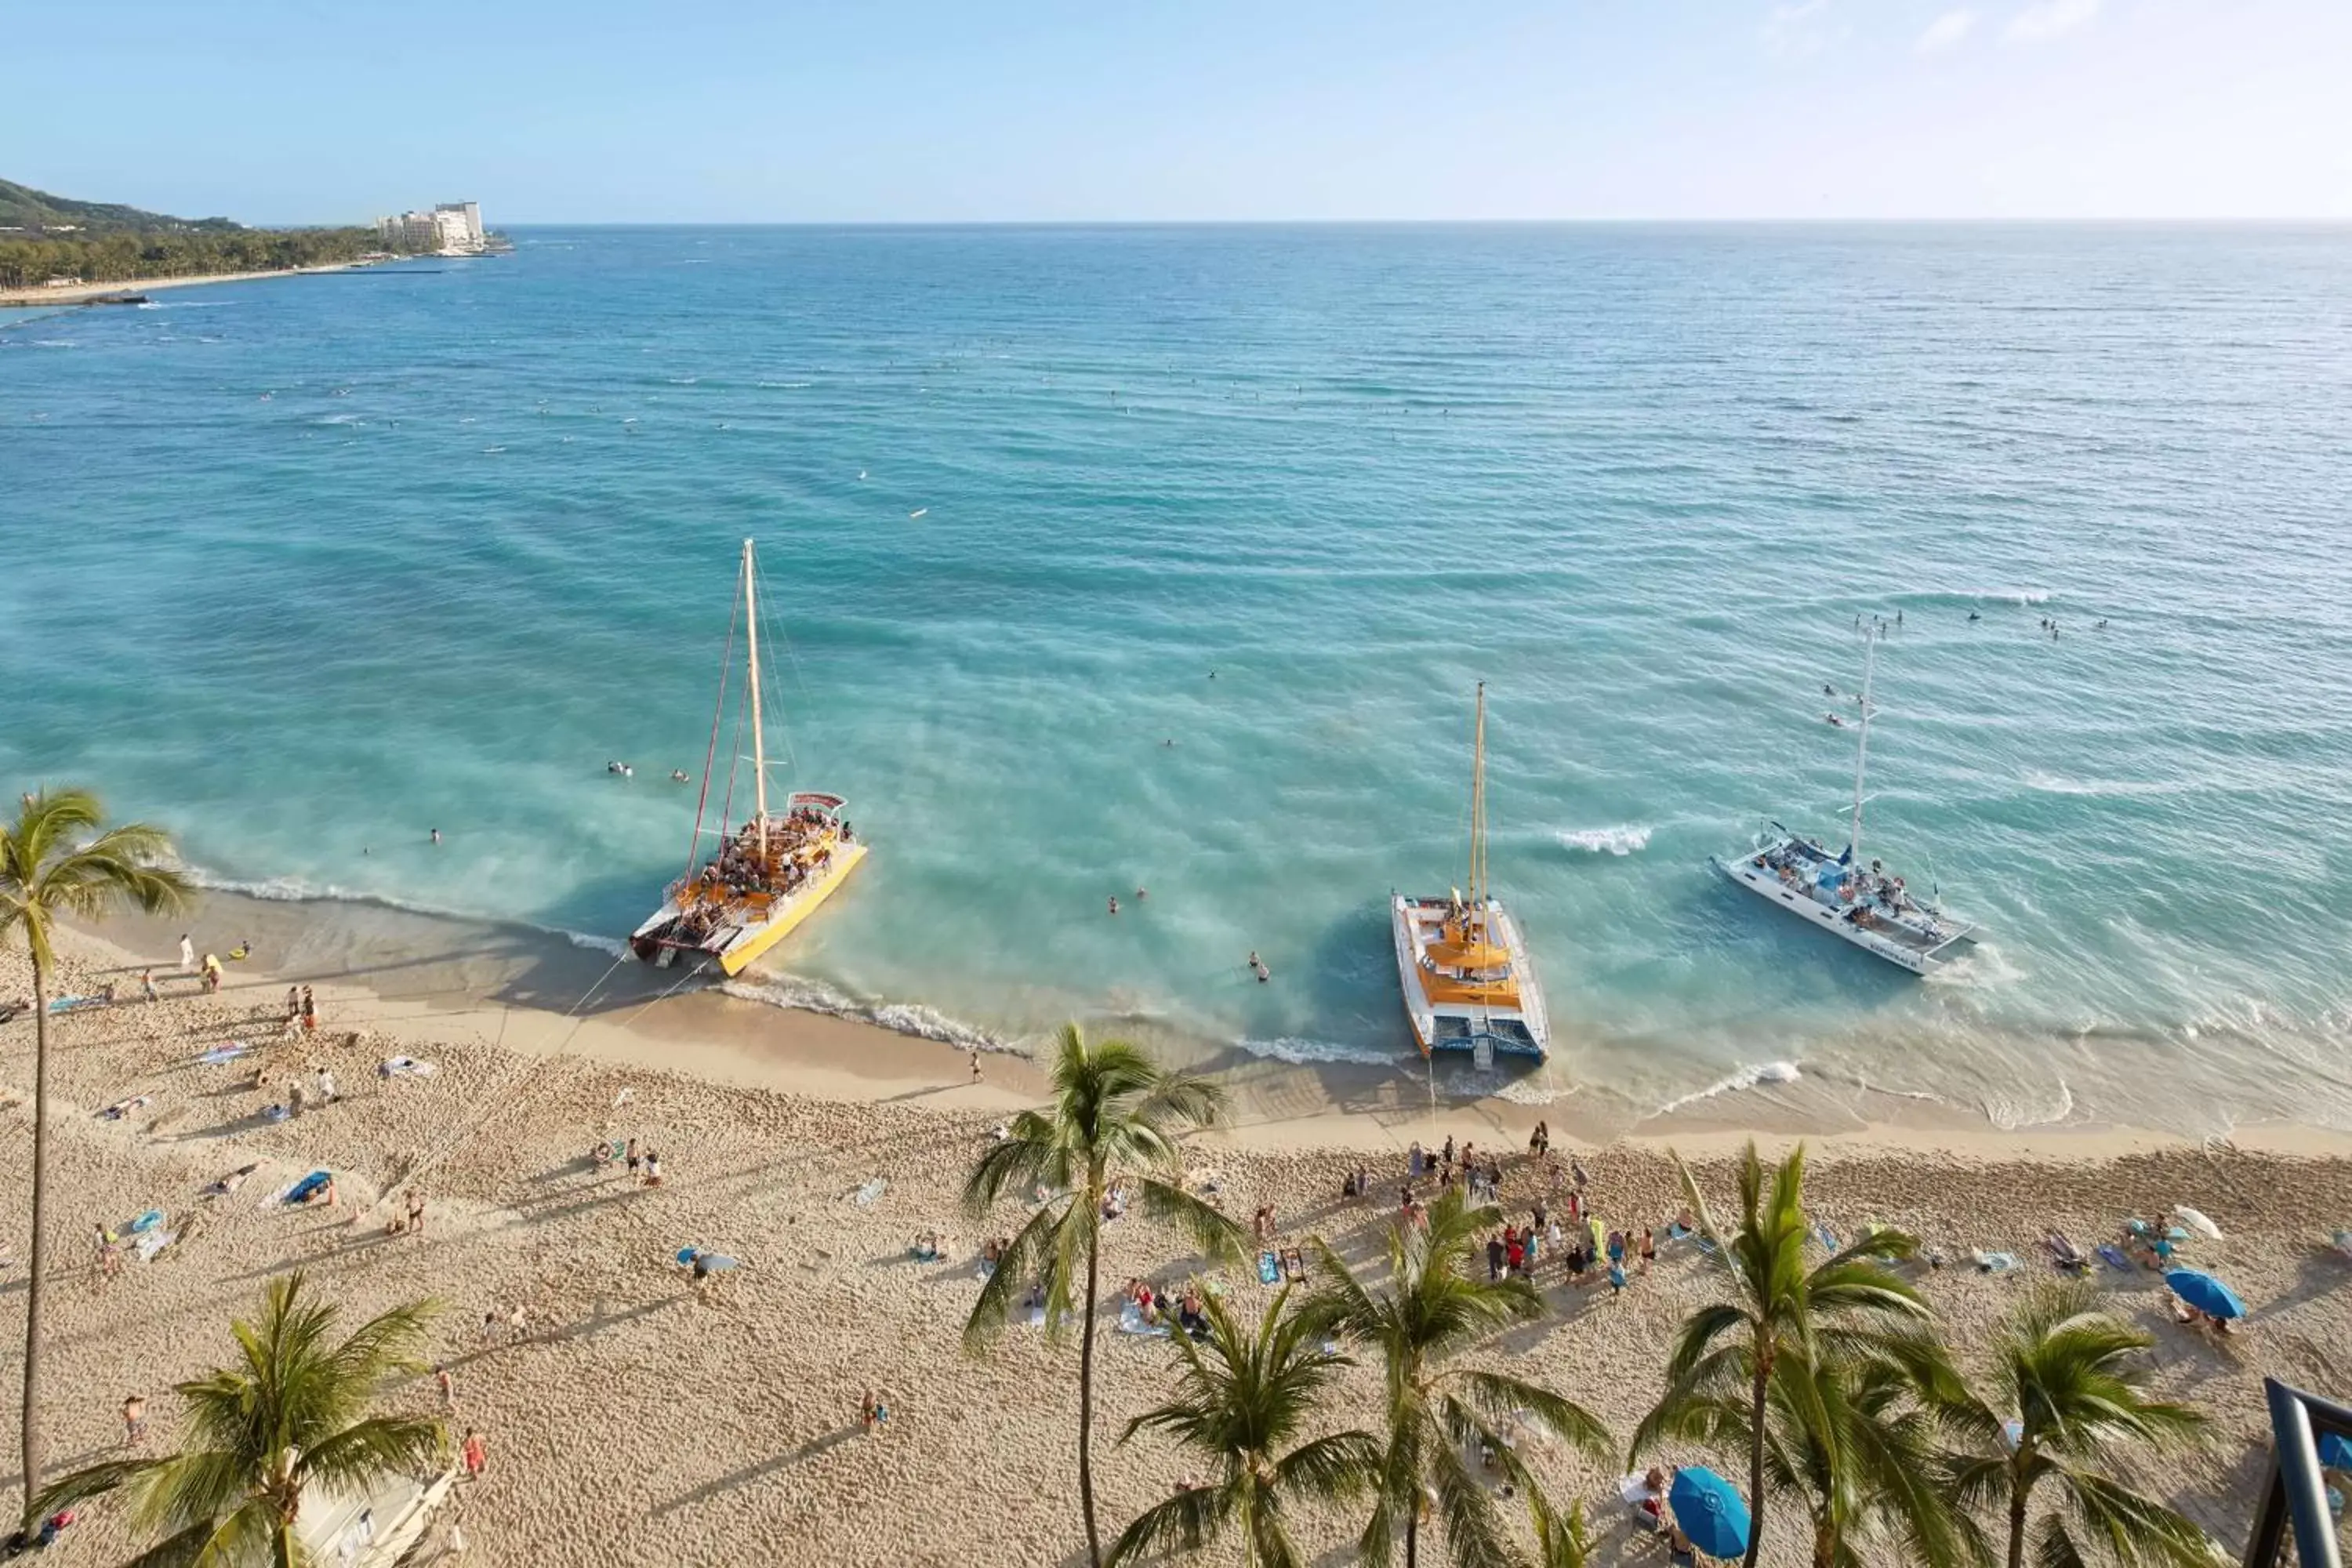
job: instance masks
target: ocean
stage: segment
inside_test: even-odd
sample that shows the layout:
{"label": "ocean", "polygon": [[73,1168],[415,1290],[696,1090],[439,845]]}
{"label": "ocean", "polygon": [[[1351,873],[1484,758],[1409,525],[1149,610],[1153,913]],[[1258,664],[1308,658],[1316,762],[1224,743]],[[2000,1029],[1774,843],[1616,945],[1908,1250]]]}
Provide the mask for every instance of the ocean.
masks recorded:
{"label": "ocean", "polygon": [[[1791,1078],[1977,1110],[2004,1127],[2105,1120],[2213,1133],[2258,1117],[2352,1127],[2352,237],[2342,229],[2053,227],[1238,227],[523,229],[510,256],[156,293],[151,306],[0,320],[0,780],[93,784],[115,811],[167,824],[208,879],[265,896],[381,902],[617,938],[685,863],[706,747],[740,540],[759,540],[786,717],[777,784],[839,790],[875,853],[847,889],[738,989],[950,1037],[1020,1044],[1071,1016],[1305,1062],[1408,1059],[1386,931],[1391,889],[1440,893],[1464,879],[1474,686],[1488,682],[1493,879],[1529,931],[1557,1031],[1552,1065],[1499,1087],[1524,1099],[1604,1089],[1645,1112]],[[1852,780],[1859,624],[1883,617],[1864,846],[1989,931],[1969,961],[1924,984],[1776,914],[1706,869],[1774,820],[1840,843]]]}

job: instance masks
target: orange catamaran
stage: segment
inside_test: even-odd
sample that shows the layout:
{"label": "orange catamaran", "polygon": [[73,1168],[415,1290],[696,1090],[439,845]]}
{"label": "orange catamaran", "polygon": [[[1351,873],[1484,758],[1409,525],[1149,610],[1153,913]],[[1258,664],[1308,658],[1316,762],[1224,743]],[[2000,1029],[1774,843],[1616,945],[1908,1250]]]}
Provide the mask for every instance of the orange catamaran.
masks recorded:
{"label": "orange catamaran", "polygon": [[[761,698],[754,543],[744,541],[736,604],[745,632],[748,659],[745,703],[752,743],[754,811],[748,820],[730,828],[727,819],[734,784],[731,765],[715,833],[720,847],[703,861],[704,815],[709,803],[709,771],[706,768],[686,873],[668,889],[662,907],[634,931],[629,946],[640,959],[666,967],[678,961],[714,961],[727,975],[736,975],[797,927],[842,884],[867,853],[845,816],[843,797],[818,792],[794,793],[779,815],[769,810]],[[719,712],[723,714],[731,667],[731,646],[720,677]],[[715,715],[711,752],[715,756],[719,727]]]}
{"label": "orange catamaran", "polygon": [[1499,1054],[1544,1059],[1549,1042],[1545,1004],[1519,929],[1488,885],[1484,752],[1486,717],[1485,684],[1477,687],[1468,897],[1456,888],[1445,899],[1391,896],[1392,934],[1407,1015],[1423,1057],[1441,1050],[1467,1052],[1483,1068]]}

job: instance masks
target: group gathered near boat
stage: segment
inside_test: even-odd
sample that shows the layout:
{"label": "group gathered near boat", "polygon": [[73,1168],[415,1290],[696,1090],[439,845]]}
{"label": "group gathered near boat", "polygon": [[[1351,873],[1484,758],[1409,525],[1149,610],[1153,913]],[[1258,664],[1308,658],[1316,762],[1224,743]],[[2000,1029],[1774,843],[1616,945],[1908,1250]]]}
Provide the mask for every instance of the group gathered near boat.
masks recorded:
{"label": "group gathered near boat", "polygon": [[[867,853],[845,815],[842,796],[816,792],[793,793],[781,814],[769,811],[758,634],[759,628],[754,545],[747,539],[743,550],[737,599],[749,658],[744,700],[752,742],[753,812],[748,820],[731,827],[724,821],[733,789],[732,771],[719,805],[719,850],[698,867],[710,798],[707,773],[686,873],[670,886],[661,907],[633,932],[629,946],[637,958],[665,967],[679,961],[713,962],[729,976],[736,975],[794,930],[836,889]],[[719,707],[724,711],[732,649],[721,676]]]}

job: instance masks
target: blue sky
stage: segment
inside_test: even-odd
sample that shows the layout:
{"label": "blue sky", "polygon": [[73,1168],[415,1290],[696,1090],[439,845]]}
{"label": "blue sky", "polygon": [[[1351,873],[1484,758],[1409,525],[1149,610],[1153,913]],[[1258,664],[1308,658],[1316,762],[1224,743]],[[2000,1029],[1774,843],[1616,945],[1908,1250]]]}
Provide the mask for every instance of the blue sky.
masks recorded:
{"label": "blue sky", "polygon": [[15,7],[0,116],[0,176],[76,195],[262,223],[360,220],[382,210],[471,195],[495,222],[1396,218],[2352,217],[2352,0],[415,0],[361,5],[321,0],[127,0],[93,13],[68,5]]}

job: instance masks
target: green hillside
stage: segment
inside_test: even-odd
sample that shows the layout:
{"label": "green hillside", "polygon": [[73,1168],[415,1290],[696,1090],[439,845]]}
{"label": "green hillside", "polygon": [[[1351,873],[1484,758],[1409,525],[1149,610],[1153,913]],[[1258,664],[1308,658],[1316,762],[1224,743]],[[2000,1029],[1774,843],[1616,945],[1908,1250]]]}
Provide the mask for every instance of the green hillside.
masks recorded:
{"label": "green hillside", "polygon": [[35,230],[65,227],[89,234],[132,232],[157,233],[233,232],[241,226],[224,217],[190,220],[121,205],[88,202],[59,196],[0,179],[0,229]]}

